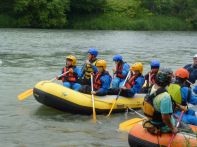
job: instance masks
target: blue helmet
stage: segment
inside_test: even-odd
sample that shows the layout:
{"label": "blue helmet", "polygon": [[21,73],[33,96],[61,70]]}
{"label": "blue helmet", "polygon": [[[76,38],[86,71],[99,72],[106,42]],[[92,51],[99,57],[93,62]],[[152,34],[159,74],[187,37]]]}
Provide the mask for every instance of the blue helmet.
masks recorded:
{"label": "blue helmet", "polygon": [[92,55],[94,55],[96,58],[98,54],[98,51],[94,48],[90,48],[88,52],[89,53]]}
{"label": "blue helmet", "polygon": [[160,66],[160,62],[157,60],[152,60],[150,64],[151,68],[159,68]]}
{"label": "blue helmet", "polygon": [[116,55],[113,57],[113,61],[122,61],[123,59],[121,55]]}

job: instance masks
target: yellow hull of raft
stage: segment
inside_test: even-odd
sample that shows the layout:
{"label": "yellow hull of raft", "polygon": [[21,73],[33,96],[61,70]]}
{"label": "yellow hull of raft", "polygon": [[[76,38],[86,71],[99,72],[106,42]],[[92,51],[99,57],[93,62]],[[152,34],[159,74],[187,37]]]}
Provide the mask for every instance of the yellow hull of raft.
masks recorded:
{"label": "yellow hull of raft", "polygon": [[[59,84],[48,81],[41,81],[35,85],[33,92],[35,99],[39,102],[47,106],[55,108],[60,110],[65,111],[82,114],[92,114],[92,102],[91,95],[81,93],[65,87]],[[121,112],[128,108],[141,108],[143,103],[144,98],[144,94],[136,94],[134,98],[127,98],[120,96],[115,106],[114,107],[113,112]],[[109,95],[105,96],[94,96],[95,100],[95,104],[96,112],[99,114],[104,113],[108,113],[116,97],[116,95]]]}

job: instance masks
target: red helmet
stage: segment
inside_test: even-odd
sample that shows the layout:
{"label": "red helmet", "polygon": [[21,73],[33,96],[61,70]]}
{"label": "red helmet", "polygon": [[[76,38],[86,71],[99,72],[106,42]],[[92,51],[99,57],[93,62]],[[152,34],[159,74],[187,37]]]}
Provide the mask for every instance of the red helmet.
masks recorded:
{"label": "red helmet", "polygon": [[175,75],[177,77],[184,79],[188,79],[189,77],[189,72],[184,68],[178,68],[180,69],[176,70]]}

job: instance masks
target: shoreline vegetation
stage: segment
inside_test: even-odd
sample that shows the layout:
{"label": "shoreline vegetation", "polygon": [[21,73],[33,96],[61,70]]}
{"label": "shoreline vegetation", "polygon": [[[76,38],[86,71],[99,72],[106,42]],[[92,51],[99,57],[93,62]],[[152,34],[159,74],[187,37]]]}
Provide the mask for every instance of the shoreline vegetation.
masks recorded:
{"label": "shoreline vegetation", "polygon": [[0,2],[0,28],[25,28],[68,29],[79,29],[102,30],[157,30],[184,31],[197,30],[197,5],[196,0],[79,0],[33,0],[35,1],[27,0],[4,0]]}

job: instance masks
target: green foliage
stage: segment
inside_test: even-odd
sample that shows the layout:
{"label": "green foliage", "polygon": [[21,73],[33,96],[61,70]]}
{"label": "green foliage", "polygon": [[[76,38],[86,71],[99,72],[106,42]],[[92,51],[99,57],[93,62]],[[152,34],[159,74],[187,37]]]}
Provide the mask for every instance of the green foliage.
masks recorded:
{"label": "green foliage", "polygon": [[123,0],[125,1],[121,0],[107,0],[107,2],[105,10],[106,13],[110,12],[110,13],[114,12],[115,13],[119,13],[120,15],[124,15],[132,18],[137,16],[138,12],[143,8],[140,8],[140,1],[136,0]]}
{"label": "green foliage", "polygon": [[13,11],[14,4],[15,0],[0,0],[0,14],[12,15]]}
{"label": "green foliage", "polygon": [[73,20],[72,24],[72,28],[76,29],[80,29],[107,30],[109,29],[114,30],[190,30],[192,29],[190,24],[185,22],[184,20],[175,17],[157,16],[146,16],[142,18],[129,18],[128,16],[120,15],[119,13],[113,14],[115,13],[107,13],[109,14],[101,15],[97,15],[91,16],[89,15],[82,18],[83,17],[77,17]]}
{"label": "green foliage", "polygon": [[174,16],[177,17],[184,19],[187,23],[189,22],[196,31],[197,27],[197,4],[196,0],[140,0],[143,7],[158,15]]}
{"label": "green foliage", "polygon": [[87,29],[123,29],[146,30],[197,30],[197,4],[196,0],[0,0],[0,26],[21,27],[44,28],[64,28]]}
{"label": "green foliage", "polygon": [[71,12],[69,12],[73,15],[74,14],[84,14],[93,13],[97,13],[97,14],[102,12],[104,11],[104,7],[106,3],[106,0],[71,0],[70,2]]}
{"label": "green foliage", "polygon": [[16,20],[13,18],[7,15],[0,15],[0,27],[4,28],[3,27],[5,28],[8,27],[16,27]]}
{"label": "green foliage", "polygon": [[157,14],[163,15],[167,15],[173,13],[172,11],[174,10],[172,9],[175,3],[174,0],[147,0],[149,1],[145,0],[140,0],[143,7],[144,7],[153,12]]}
{"label": "green foliage", "polygon": [[18,20],[18,25],[23,27],[27,27],[46,28],[61,28],[65,27],[67,22],[67,18],[65,12],[68,11],[69,7],[69,1],[67,0],[16,0],[14,9],[15,15]]}

